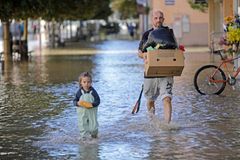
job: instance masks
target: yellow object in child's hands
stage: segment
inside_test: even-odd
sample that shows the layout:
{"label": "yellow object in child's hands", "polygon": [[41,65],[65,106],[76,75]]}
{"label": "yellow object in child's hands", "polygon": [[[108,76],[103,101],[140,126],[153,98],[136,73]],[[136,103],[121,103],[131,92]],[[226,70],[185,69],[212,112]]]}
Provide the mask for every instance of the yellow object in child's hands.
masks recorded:
{"label": "yellow object in child's hands", "polygon": [[87,108],[92,108],[92,106],[93,108],[92,103],[85,101],[80,100],[78,103],[79,106]]}

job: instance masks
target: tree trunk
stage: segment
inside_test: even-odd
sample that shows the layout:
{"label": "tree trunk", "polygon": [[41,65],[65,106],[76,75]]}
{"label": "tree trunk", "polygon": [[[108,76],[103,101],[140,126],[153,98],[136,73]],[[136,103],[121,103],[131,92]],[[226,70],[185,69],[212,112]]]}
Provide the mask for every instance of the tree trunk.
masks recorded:
{"label": "tree trunk", "polygon": [[23,61],[27,61],[28,59],[28,20],[26,20],[28,19],[24,20],[24,27],[23,40],[20,41],[22,41],[21,44],[22,44],[21,59]]}
{"label": "tree trunk", "polygon": [[4,61],[8,62],[6,61],[12,61],[11,51],[10,46],[11,48],[10,43],[10,25],[9,21],[5,21],[7,22],[3,22],[3,41],[4,39],[3,43]]}
{"label": "tree trunk", "polygon": [[70,19],[70,38],[72,42],[72,21]]}
{"label": "tree trunk", "polygon": [[38,26],[39,41],[39,49],[41,52],[42,46],[42,40],[41,33],[42,35],[41,30],[41,18],[39,18],[38,23],[39,28]]}
{"label": "tree trunk", "polygon": [[55,35],[56,37],[55,32],[56,25],[55,22],[56,24],[55,20],[52,20],[51,23],[51,37],[50,35],[51,39],[51,42],[50,40],[51,44],[51,48],[55,48],[56,47],[55,42],[56,44]]}

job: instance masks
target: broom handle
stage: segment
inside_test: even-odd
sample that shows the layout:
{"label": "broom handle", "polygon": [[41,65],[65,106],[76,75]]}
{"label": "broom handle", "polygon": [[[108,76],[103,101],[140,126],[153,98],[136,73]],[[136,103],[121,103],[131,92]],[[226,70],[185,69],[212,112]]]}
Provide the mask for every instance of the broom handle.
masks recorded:
{"label": "broom handle", "polygon": [[143,91],[143,86],[142,84],[142,88],[138,99],[132,111],[132,114],[137,113],[139,110],[141,102],[141,99]]}

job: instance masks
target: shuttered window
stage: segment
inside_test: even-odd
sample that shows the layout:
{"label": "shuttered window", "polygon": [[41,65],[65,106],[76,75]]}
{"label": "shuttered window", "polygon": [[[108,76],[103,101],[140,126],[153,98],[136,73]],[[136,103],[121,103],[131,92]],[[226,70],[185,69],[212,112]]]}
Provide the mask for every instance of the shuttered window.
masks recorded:
{"label": "shuttered window", "polygon": [[175,0],[165,0],[165,5],[174,5],[175,4]]}

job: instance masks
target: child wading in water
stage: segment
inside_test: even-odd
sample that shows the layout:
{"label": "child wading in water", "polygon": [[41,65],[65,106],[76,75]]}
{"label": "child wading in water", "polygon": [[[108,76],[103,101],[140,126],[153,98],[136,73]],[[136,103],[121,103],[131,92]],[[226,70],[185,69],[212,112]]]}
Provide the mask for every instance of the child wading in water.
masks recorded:
{"label": "child wading in water", "polygon": [[97,138],[98,130],[97,112],[98,108],[97,108],[100,103],[100,99],[98,94],[94,88],[92,86],[92,76],[87,72],[82,72],[79,77],[79,81],[80,87],[76,94],[75,98],[73,101],[74,105],[77,106],[78,124],[80,130],[80,134],[81,138],[85,138],[88,134],[90,134],[92,138]]}

